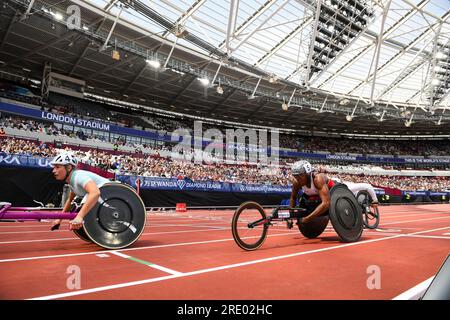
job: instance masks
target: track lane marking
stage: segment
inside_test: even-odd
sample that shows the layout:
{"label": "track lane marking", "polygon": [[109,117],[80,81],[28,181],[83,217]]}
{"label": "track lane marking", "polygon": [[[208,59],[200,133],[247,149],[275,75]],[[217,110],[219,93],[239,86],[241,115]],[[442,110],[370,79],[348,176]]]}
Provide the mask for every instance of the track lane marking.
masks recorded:
{"label": "track lane marking", "polygon": [[149,267],[154,268],[167,273],[174,275],[181,275],[184,273],[176,271],[162,266],[146,261],[127,255],[124,254],[117,251],[113,252],[112,253],[112,254],[125,259],[131,260],[138,263],[143,264]]}
{"label": "track lane marking", "polygon": [[[69,292],[38,297],[27,299],[28,300],[50,300],[71,297],[81,295],[116,289],[134,286],[172,279],[185,277],[234,268],[272,261],[305,255],[314,253],[334,250],[354,246],[398,238],[403,237],[408,234],[402,234],[378,239],[374,239],[335,246],[324,248],[300,252],[278,256],[255,260],[245,262],[198,270],[197,271],[187,272],[180,275],[174,275],[163,277],[153,278],[113,285],[99,287]],[[433,229],[416,232],[411,234],[418,234],[442,230],[450,228],[450,226],[441,228]]]}
{"label": "track lane marking", "polygon": [[429,286],[434,278],[434,276],[433,276],[422,282],[408,290],[393,298],[392,300],[418,300]]}

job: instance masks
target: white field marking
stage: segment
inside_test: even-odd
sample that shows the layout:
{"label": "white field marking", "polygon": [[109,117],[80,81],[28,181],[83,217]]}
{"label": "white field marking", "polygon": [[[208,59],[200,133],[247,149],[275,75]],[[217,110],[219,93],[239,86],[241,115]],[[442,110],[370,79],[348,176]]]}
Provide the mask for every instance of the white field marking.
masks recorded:
{"label": "white field marking", "polygon": [[424,238],[441,239],[450,239],[450,237],[439,236],[425,235],[408,235],[408,237],[413,237]]}
{"label": "white field marking", "polygon": [[434,278],[434,276],[433,276],[428,279],[422,282],[410,289],[393,298],[392,300],[418,300],[424,293],[431,283]]}
{"label": "white field marking", "polygon": [[[159,225],[157,224],[147,225],[146,224],[145,229],[151,228],[164,227],[200,227],[205,228],[220,229],[229,228],[228,224],[227,224],[223,226],[215,226],[217,225],[224,224],[219,222],[213,222],[215,223],[198,225],[196,224],[163,224]],[[48,233],[55,233],[68,232],[72,232],[72,231],[68,229],[66,230],[53,230],[55,231],[50,230],[38,231],[34,230],[20,231],[12,231],[0,232],[0,235],[9,234],[15,234]]]}
{"label": "white field marking", "polygon": [[[155,282],[172,279],[190,276],[234,268],[283,259],[320,252],[324,252],[338,249],[381,241],[404,237],[404,235],[397,235],[378,239],[374,239],[358,242],[348,243],[330,247],[318,249],[272,257],[233,264],[199,270],[191,272],[187,272],[180,275],[175,275],[164,277],[146,279],[132,282],[127,282],[119,284],[99,287],[89,289],[74,291],[51,295],[32,298],[27,300],[45,300],[58,299],[103,291],[121,288],[145,284]],[[442,228],[427,230],[415,233],[413,234],[417,234],[425,232],[431,232],[450,228],[450,226]]]}
{"label": "white field marking", "polygon": [[[152,263],[148,262],[148,263],[144,264],[152,268],[154,268],[167,273],[174,275],[181,275],[182,273],[159,265]],[[111,253],[113,254],[120,257],[133,261],[132,259],[133,257],[123,254],[119,252],[116,251]]]}
{"label": "white field marking", "polygon": [[33,230],[29,230],[27,231],[14,231],[0,232],[0,235],[11,234],[27,234],[34,233],[52,233],[56,234],[57,233],[68,232],[71,230],[57,230],[51,231],[53,230],[39,231]]}
{"label": "white field marking", "polygon": [[[103,253],[111,253],[114,251],[108,250],[101,251],[94,251],[78,253],[43,256],[26,257],[22,258],[16,258],[6,259],[0,260],[0,263],[9,262],[25,261],[34,260],[56,258],[70,257],[77,256],[90,255],[94,254]],[[129,251],[165,248],[169,247],[184,246],[215,243],[230,241],[234,241],[234,238],[227,238],[225,239],[209,240],[203,241],[191,242],[168,244],[164,245],[148,246],[144,247],[132,248],[121,249],[120,252]],[[283,233],[279,234],[271,234],[267,237],[271,237],[291,235],[291,233]]]}
{"label": "white field marking", "polygon": [[[213,218],[206,216],[204,218],[196,217],[187,217],[179,216],[172,219],[157,219],[160,217],[148,217],[148,224],[150,224],[145,227],[172,226],[173,225],[167,224],[169,225],[157,224],[164,221],[170,222],[175,221],[179,218],[190,220],[211,221],[218,221],[216,222],[211,222],[211,225],[215,223],[220,224],[220,221],[227,222],[231,222],[231,217],[227,216],[223,216],[228,220],[220,220],[216,218]],[[429,215],[431,214],[436,215],[441,214],[445,214],[448,212],[429,212],[404,215],[392,216],[402,212],[407,213],[411,213],[411,209],[407,211],[391,212],[382,213],[382,218],[399,218],[412,216],[425,215]],[[8,226],[0,226],[0,228],[49,228],[49,224],[40,225],[34,224],[32,225]],[[192,226],[192,224],[174,224],[173,226],[188,226]],[[68,230],[57,230],[53,231],[49,230],[52,232],[70,231]],[[48,232],[46,231],[33,231],[36,232]],[[4,232],[0,232],[0,234],[7,234]],[[40,221],[43,222],[43,220]]]}
{"label": "white field marking", "polygon": [[[14,241],[0,242],[0,244],[12,244],[32,242],[56,241],[79,239],[77,238],[61,238],[59,239],[46,239],[30,240]],[[381,226],[382,228],[387,225],[397,224],[404,223],[418,222],[425,221],[441,219],[450,218],[450,216],[443,216],[445,217],[440,217],[421,219],[402,221],[383,223]],[[141,235],[154,235],[163,234],[178,233],[183,232],[183,231],[175,231],[173,232],[168,232],[148,233],[144,233]],[[203,230],[206,231],[218,231],[227,230],[228,228],[229,227],[224,227],[222,228],[215,228],[212,230]],[[194,232],[191,230],[187,231],[184,231],[185,232]],[[197,230],[199,231],[194,231],[196,232],[203,231],[201,230]],[[401,228],[403,227],[399,227],[397,228]],[[209,227],[212,228],[214,227]]]}
{"label": "white field marking", "polygon": [[73,238],[62,238],[46,239],[28,240],[24,240],[10,241],[0,242],[0,245],[13,244],[29,243],[42,242],[59,241],[78,240],[81,238],[75,237]]}
{"label": "white field marking", "polygon": [[96,254],[97,257],[102,258],[106,258],[111,257],[107,254]]}
{"label": "white field marking", "polygon": [[[58,238],[46,239],[26,240],[22,240],[12,241],[0,242],[0,245],[5,244],[15,244],[20,243],[37,242],[56,241],[75,240],[73,239],[77,240],[80,238],[77,237],[73,238]],[[173,231],[162,232],[148,233],[144,233],[141,235],[154,235],[169,234],[186,233],[199,232],[222,231],[215,228],[214,229],[210,229],[204,230],[206,229],[193,230]]]}
{"label": "white field marking", "polygon": [[[56,239],[58,238],[54,239],[48,239],[30,240],[14,241],[0,242],[0,244],[14,244],[21,243],[34,242],[55,241],[68,240],[79,239],[77,238],[64,238]],[[219,231],[226,230],[227,228],[219,230],[215,229],[211,230],[194,230],[178,231],[168,232],[146,233],[141,234],[143,235],[153,235],[166,234],[177,233],[190,232]],[[391,222],[382,224],[381,227],[385,227],[383,226],[388,225],[399,223],[406,223],[422,221],[441,219],[446,218],[450,218],[450,216],[446,216],[444,217],[440,217],[423,219],[395,222]],[[399,227],[397,228],[401,228],[403,227]],[[0,260],[1,264],[2,260]],[[291,233],[286,233],[289,234]]]}
{"label": "white field marking", "polygon": [[414,217],[418,216],[427,215],[444,215],[447,213],[425,213],[409,214],[397,215],[395,216],[391,215],[387,215],[380,212],[380,216],[383,218],[391,220],[391,219],[395,219],[402,218],[410,217],[414,216]]}
{"label": "white field marking", "polygon": [[[433,220],[443,219],[447,219],[450,218],[450,214],[449,216],[439,217],[431,218],[419,219],[403,221],[399,221],[384,223],[379,226],[383,227],[386,225],[398,224],[407,223],[417,222]],[[401,228],[400,226],[399,228]]]}
{"label": "white field marking", "polygon": [[148,228],[163,227],[197,227],[216,228],[222,228],[229,227],[228,224],[227,224],[223,226],[215,226],[218,225],[222,225],[225,223],[221,222],[214,222],[216,223],[206,224],[154,224],[151,226],[147,226]]}
{"label": "white field marking", "polygon": [[385,232],[387,233],[394,232],[400,232],[403,230],[401,229],[386,229],[376,228],[375,231],[378,232],[383,232],[381,233]]}
{"label": "white field marking", "polygon": [[450,233],[445,233],[442,235],[450,235]]}

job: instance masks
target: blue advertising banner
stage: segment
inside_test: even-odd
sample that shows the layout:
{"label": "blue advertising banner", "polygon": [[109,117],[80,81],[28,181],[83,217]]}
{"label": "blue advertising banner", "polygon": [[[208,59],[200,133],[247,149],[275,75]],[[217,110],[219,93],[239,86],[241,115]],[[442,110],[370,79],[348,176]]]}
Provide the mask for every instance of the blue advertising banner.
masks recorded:
{"label": "blue advertising banner", "polygon": [[140,179],[140,189],[155,190],[190,191],[230,192],[257,193],[275,193],[290,194],[291,188],[288,186],[255,185],[236,183],[229,183],[210,181],[198,181],[194,182],[187,179],[181,180],[170,178],[142,177],[122,175],[119,175],[115,178],[120,181],[128,184],[136,188],[136,180]]}
{"label": "blue advertising banner", "polygon": [[0,111],[27,116],[43,120],[51,121],[70,125],[77,126],[99,130],[106,131],[110,131],[112,125],[108,123],[99,121],[82,119],[82,118],[73,117],[65,115],[38,110],[10,104],[2,102],[0,102]]}

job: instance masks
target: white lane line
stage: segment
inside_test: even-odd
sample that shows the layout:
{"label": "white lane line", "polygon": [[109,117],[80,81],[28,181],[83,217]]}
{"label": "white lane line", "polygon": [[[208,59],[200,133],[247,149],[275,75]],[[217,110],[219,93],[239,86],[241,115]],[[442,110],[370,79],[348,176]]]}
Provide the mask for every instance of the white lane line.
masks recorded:
{"label": "white lane line", "polygon": [[[144,235],[152,235],[169,234],[174,233],[193,232],[216,231],[220,231],[229,229],[226,227],[222,228],[216,227],[208,227],[212,229],[213,230],[188,230],[168,232],[145,233],[141,234]],[[412,220],[395,222],[384,223],[380,225],[380,229],[383,230],[384,226],[388,225],[406,223],[418,222],[425,221],[441,219],[446,219],[450,218],[450,216],[444,216],[446,217],[441,217],[421,219]],[[77,238],[65,238],[59,239],[54,239],[32,240],[14,241],[0,242],[0,244],[12,244],[32,242],[49,241],[53,241],[68,240],[79,239]],[[398,228],[402,228],[400,225]],[[2,262],[1,259],[0,262]]]}
{"label": "white lane line", "polygon": [[43,233],[53,233],[55,234],[63,232],[68,232],[71,230],[58,230],[50,231],[52,230],[41,231],[30,230],[26,231],[14,231],[0,232],[0,235],[9,234],[26,234]]}
{"label": "white lane line", "polygon": [[117,251],[111,253],[113,254],[120,257],[133,261],[146,265],[149,267],[174,275],[182,275],[183,273],[152,263],[138,259],[135,258],[124,254]]}
{"label": "white lane line", "polygon": [[380,216],[385,219],[390,220],[398,219],[399,218],[414,217],[426,215],[447,215],[449,214],[443,213],[422,213],[412,214],[394,215],[396,216],[391,215],[387,215],[380,212]]}
{"label": "white lane line", "polygon": [[[414,220],[400,221],[391,222],[380,224],[380,227],[384,227],[386,225],[400,224],[405,223],[419,222],[433,220],[443,219],[447,219],[450,218],[450,214],[449,216],[441,217],[432,218],[418,219]],[[399,228],[401,228],[400,226]]]}
{"label": "white lane line", "polygon": [[[44,239],[24,240],[10,241],[0,242],[0,245],[5,244],[16,244],[32,242],[40,242],[55,241],[78,240],[79,240],[78,236],[73,238],[56,238]],[[211,228],[213,229],[209,229],[205,230],[206,229],[193,230],[171,231],[160,232],[148,233],[144,233],[141,235],[157,235],[168,234],[189,233],[207,232],[218,231],[223,231],[216,228]]]}
{"label": "white lane line", "polygon": [[[160,281],[196,275],[206,273],[241,267],[261,263],[305,255],[314,253],[323,252],[354,246],[398,238],[406,236],[404,235],[397,235],[389,237],[369,240],[339,245],[330,247],[307,251],[300,252],[278,256],[244,262],[205,269],[184,273],[180,275],[175,275],[164,277],[146,279],[132,282],[127,282],[119,284],[99,287],[89,289],[74,291],[51,295],[32,298],[27,300],[46,300],[57,299],[81,295],[127,287],[145,284]],[[422,231],[413,234],[417,234],[436,231],[450,228],[450,226],[447,227]]]}
{"label": "white lane line", "polygon": [[450,237],[439,236],[425,235],[409,235],[406,237],[414,237],[423,238],[440,239],[450,239]]}
{"label": "white lane line", "polygon": [[10,241],[0,242],[0,245],[11,244],[31,243],[40,242],[60,241],[77,240],[78,240],[81,238],[75,237],[73,238],[59,238],[45,239],[27,240]]}
{"label": "white lane line", "polygon": [[434,278],[434,276],[433,276],[428,279],[420,283],[412,288],[393,298],[392,300],[417,300],[423,295],[425,291],[429,286]]}
{"label": "white lane line", "polygon": [[[32,257],[16,258],[6,259],[0,260],[0,263],[12,262],[44,259],[57,258],[70,257],[88,255],[96,254],[101,253],[111,253],[114,251],[108,250],[103,250],[99,251],[94,251],[78,253],[68,254],[55,255],[43,256],[36,256]],[[234,238],[226,238],[224,239],[211,240],[192,242],[179,243],[160,245],[132,248],[121,249],[120,252],[129,251],[163,248],[181,246],[185,246],[202,244],[219,243],[219,242],[234,241]],[[284,236],[288,235],[292,236],[292,233],[282,233],[278,234],[273,234],[267,236],[269,237]]]}
{"label": "white lane line", "polygon": [[[228,229],[231,228],[227,225],[222,226],[210,225],[194,225],[196,224],[190,225],[186,225],[182,224],[180,225],[174,224],[170,224],[172,225],[160,225],[146,226],[145,229],[161,227],[197,227],[201,228],[218,229]],[[0,235],[9,234],[24,234],[45,233],[52,233],[54,234],[64,232],[71,232],[73,231],[66,229],[68,230],[61,230],[53,231],[49,230],[43,231],[35,231],[31,230],[25,231],[16,231],[0,232]],[[218,224],[220,223],[215,223]]]}

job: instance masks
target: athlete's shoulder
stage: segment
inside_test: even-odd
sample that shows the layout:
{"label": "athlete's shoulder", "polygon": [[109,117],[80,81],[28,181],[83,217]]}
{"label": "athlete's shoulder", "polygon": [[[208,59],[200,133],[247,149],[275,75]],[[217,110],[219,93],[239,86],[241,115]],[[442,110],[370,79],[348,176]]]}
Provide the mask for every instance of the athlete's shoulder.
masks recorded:
{"label": "athlete's shoulder", "polygon": [[315,185],[321,187],[322,185],[327,183],[328,179],[325,173],[316,173],[314,176],[314,181]]}

